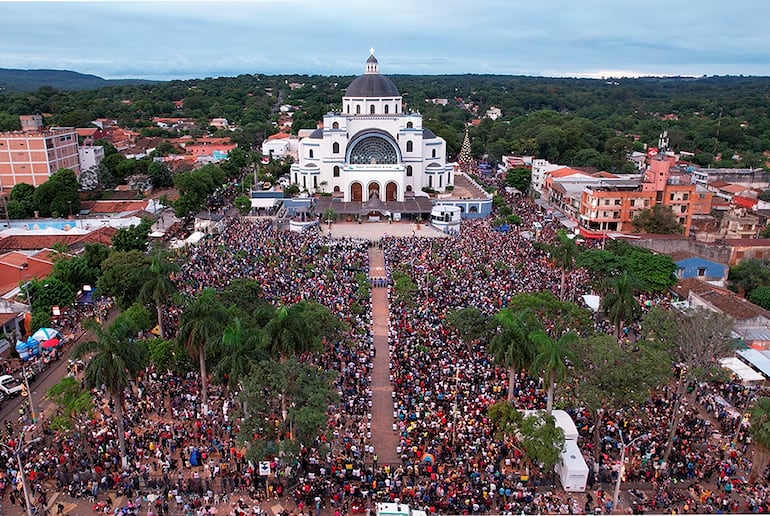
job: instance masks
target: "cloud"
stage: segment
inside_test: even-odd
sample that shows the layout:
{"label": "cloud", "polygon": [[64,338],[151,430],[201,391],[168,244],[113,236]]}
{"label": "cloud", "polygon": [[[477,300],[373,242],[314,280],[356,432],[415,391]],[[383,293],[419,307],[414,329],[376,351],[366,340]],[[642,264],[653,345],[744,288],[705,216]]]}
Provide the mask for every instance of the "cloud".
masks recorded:
{"label": "cloud", "polygon": [[767,74],[770,69],[770,35],[763,25],[770,16],[770,2],[763,0],[732,0],[727,9],[721,0],[651,0],[637,5],[615,0],[549,0],[544,3],[520,0],[477,0],[470,4],[463,0],[356,0],[256,0],[237,2],[192,1],[144,2],[0,2],[0,67],[72,69],[105,77],[189,78],[247,73],[297,73],[335,75],[361,74],[369,46],[375,46],[383,73],[400,74],[482,73],[587,76],[608,70],[637,71],[641,74],[695,75],[710,74]]}

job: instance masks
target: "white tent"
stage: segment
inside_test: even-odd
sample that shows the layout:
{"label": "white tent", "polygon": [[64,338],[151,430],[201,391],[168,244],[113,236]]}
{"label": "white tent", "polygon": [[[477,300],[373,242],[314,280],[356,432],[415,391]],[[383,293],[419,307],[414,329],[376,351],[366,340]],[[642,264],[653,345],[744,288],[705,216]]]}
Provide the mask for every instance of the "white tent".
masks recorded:
{"label": "white tent", "polygon": [[555,471],[559,475],[563,489],[568,492],[585,492],[588,477],[589,469],[575,440],[566,440],[564,444],[564,448],[561,454],[561,462],[555,466]]}
{"label": "white tent", "polygon": [[756,371],[736,357],[728,357],[719,360],[722,366],[730,370],[735,374],[740,377],[744,384],[764,381],[764,376],[760,373]]}
{"label": "white tent", "polygon": [[600,302],[601,300],[599,296],[586,294],[582,296],[587,306],[593,310],[591,311],[597,312],[600,307]]}
{"label": "white tent", "polygon": [[[555,424],[557,428],[561,428],[564,432],[565,440],[569,441],[570,440],[575,441],[579,438],[578,430],[571,417],[565,410],[553,410],[552,415],[555,420]],[[540,413],[545,416],[545,410],[521,410],[523,418],[536,415]]]}

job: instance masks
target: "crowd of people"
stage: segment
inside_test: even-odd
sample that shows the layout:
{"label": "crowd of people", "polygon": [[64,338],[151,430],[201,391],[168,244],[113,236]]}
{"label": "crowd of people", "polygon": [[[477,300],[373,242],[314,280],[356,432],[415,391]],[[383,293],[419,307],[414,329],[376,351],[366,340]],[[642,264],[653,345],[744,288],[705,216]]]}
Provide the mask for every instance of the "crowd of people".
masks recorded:
{"label": "crowd of people", "polygon": [[[266,301],[283,306],[310,299],[326,306],[351,328],[343,340],[326,343],[325,351],[311,358],[318,367],[339,372],[334,383],[341,402],[329,406],[327,416],[333,441],[302,449],[296,461],[271,456],[268,477],[250,460],[238,429],[238,396],[214,386],[206,407],[200,401],[200,380],[194,372],[183,376],[149,367],[128,395],[125,416],[128,465],[122,465],[115,430],[115,408],[106,391],[95,390],[96,413],[77,422],[75,433],[37,443],[17,443],[19,427],[7,426],[2,439],[10,450],[20,449],[35,504],[46,504],[46,481],[75,498],[88,499],[95,511],[131,514],[203,514],[226,503],[231,514],[260,514],[267,500],[291,496],[297,514],[347,514],[370,511],[375,501],[396,501],[442,514],[603,513],[612,510],[612,495],[606,489],[621,474],[633,488],[633,510],[659,512],[770,511],[767,483],[749,483],[748,432],[724,419],[721,430],[735,439],[715,440],[712,419],[719,422],[727,404],[743,411],[752,396],[738,385],[701,386],[684,408],[668,463],[661,462],[676,399],[674,388],[662,388],[639,407],[621,407],[598,422],[587,408],[577,407],[569,411],[581,434],[580,444],[592,470],[586,494],[561,492],[553,476],[524,455],[515,436],[497,436],[486,409],[508,395],[509,370],[494,361],[480,341],[464,342],[446,318],[452,310],[472,305],[490,317],[506,306],[517,293],[561,290],[561,272],[545,249],[534,242],[555,242],[557,223],[546,221],[528,198],[509,200],[522,222],[501,233],[484,220],[464,221],[459,235],[444,238],[384,237],[376,243],[385,255],[386,277],[371,279],[369,265],[370,240],[333,239],[317,230],[300,233],[277,231],[269,223],[234,220],[223,232],[187,249],[174,279],[183,295],[193,296],[209,286],[220,291],[241,277],[256,280]],[[394,428],[372,428],[372,376],[376,352],[389,353]],[[371,301],[360,293],[362,288],[388,288],[389,317],[386,349],[375,349]],[[546,405],[543,381],[522,371],[516,378],[514,402],[520,409],[540,409]],[[0,454],[0,491],[9,503],[20,503],[20,473],[6,448]],[[578,303],[590,292],[588,272],[576,269],[567,276],[566,299]],[[378,434],[397,433],[396,462],[379,461]],[[168,305],[164,322],[173,335],[182,308]],[[417,288],[401,293],[393,280],[397,272],[408,276]],[[633,439],[624,473],[620,473],[619,452]],[[602,440],[596,450],[593,437],[594,425],[601,425]],[[625,337],[634,340],[641,329],[631,324]],[[549,330],[557,331],[554,321],[542,321]],[[598,329],[613,330],[597,320]]]}

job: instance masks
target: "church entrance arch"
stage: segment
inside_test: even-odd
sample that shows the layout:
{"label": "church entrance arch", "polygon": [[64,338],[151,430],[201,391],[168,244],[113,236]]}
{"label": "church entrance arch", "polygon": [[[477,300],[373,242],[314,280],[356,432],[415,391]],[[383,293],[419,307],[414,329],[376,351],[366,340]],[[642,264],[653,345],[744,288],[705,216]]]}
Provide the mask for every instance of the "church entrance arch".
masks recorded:
{"label": "church entrance arch", "polygon": [[370,182],[367,188],[368,192],[368,197],[370,200],[373,196],[374,197],[380,198],[380,188],[378,183],[374,182]]}
{"label": "church entrance arch", "polygon": [[362,191],[362,187],[361,183],[355,182],[352,183],[350,188],[351,198],[351,202],[362,202],[363,198]]}
{"label": "church entrance arch", "polygon": [[385,190],[386,194],[385,197],[385,201],[392,202],[397,200],[397,193],[398,191],[396,182],[387,182]]}

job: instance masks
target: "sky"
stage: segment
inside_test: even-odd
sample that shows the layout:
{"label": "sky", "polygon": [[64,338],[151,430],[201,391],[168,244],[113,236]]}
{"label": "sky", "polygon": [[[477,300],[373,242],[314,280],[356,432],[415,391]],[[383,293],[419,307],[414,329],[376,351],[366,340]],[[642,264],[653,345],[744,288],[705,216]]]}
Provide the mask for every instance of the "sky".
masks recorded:
{"label": "sky", "polygon": [[185,79],[256,74],[361,75],[370,48],[374,48],[382,74],[495,74],[558,77],[597,77],[740,75],[770,76],[770,0],[256,0],[236,2],[172,1],[0,2],[0,68],[73,70],[106,78]]}

